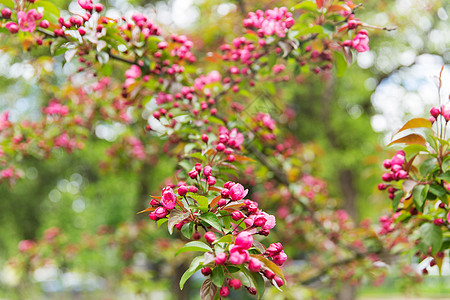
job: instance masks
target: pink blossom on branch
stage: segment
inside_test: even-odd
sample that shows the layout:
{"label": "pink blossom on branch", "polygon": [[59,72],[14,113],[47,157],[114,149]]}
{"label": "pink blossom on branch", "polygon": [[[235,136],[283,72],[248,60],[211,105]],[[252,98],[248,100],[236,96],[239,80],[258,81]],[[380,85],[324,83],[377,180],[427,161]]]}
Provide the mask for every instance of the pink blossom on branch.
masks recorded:
{"label": "pink blossom on branch", "polygon": [[161,200],[161,204],[167,209],[174,209],[175,207],[176,200],[176,196],[173,190],[170,186],[168,186],[163,189],[163,192]]}
{"label": "pink blossom on branch", "polygon": [[353,39],[352,42],[352,47],[357,51],[361,53],[361,52],[365,52],[369,50],[369,39],[368,34],[366,30],[360,30]]}

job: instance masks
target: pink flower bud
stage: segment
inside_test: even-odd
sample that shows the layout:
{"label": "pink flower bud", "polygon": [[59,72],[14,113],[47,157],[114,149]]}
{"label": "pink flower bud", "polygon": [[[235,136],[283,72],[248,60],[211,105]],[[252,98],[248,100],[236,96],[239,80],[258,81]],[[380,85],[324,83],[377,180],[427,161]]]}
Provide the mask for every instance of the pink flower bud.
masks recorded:
{"label": "pink flower bud", "polygon": [[104,7],[103,4],[99,3],[98,3],[94,5],[94,8],[96,12],[101,13],[99,12],[103,11]]}
{"label": "pink flower bud", "polygon": [[227,297],[229,295],[229,291],[228,287],[224,286],[223,285],[220,289],[219,293],[221,297]]}
{"label": "pink flower bud", "polygon": [[235,157],[234,155],[230,155],[227,157],[227,161],[230,162],[234,162],[236,158]]}
{"label": "pink flower bud", "polygon": [[199,232],[195,232],[192,237],[194,240],[199,240],[201,238],[201,234]]}
{"label": "pink flower bud", "polygon": [[197,172],[200,172],[202,169],[202,165],[200,163],[196,163],[194,167]]}
{"label": "pink flower bud", "polygon": [[149,218],[154,221],[158,220],[158,218],[155,214],[155,212],[151,212],[149,215]]}
{"label": "pink flower bud", "polygon": [[180,186],[178,189],[178,193],[180,196],[184,196],[188,191],[188,187],[186,186]]}
{"label": "pink flower bud", "polygon": [[198,175],[198,172],[195,170],[190,170],[192,171],[188,172],[188,176],[192,179],[196,179]]}
{"label": "pink flower bud", "polygon": [[11,9],[7,8],[3,8],[1,11],[1,13],[2,17],[6,19],[10,19],[12,13]]}
{"label": "pink flower bud", "polygon": [[215,185],[217,180],[216,179],[215,177],[211,176],[210,175],[207,179],[209,187],[210,186],[211,186]]}
{"label": "pink flower bud", "polygon": [[255,287],[248,287],[247,289],[250,294],[253,295],[257,295],[257,291]]}
{"label": "pink flower bud", "polygon": [[189,186],[188,189],[189,192],[196,193],[198,190],[198,188],[194,186]]}
{"label": "pink flower bud", "polygon": [[212,272],[211,268],[207,267],[205,267],[201,269],[201,273],[205,276],[207,276],[211,274]]}
{"label": "pink flower bud", "polygon": [[204,236],[207,242],[211,244],[215,241],[216,237],[214,233],[210,231],[209,231],[205,233]]}
{"label": "pink flower bud", "polygon": [[234,201],[240,200],[244,198],[247,195],[248,191],[246,188],[244,191],[244,187],[241,184],[237,183],[239,184],[234,184],[230,189],[230,198]]}
{"label": "pink flower bud", "polygon": [[393,177],[391,173],[384,173],[382,176],[382,180],[388,182],[392,181],[393,179]]}
{"label": "pink flower bud", "polygon": [[153,206],[159,206],[160,204],[160,203],[157,199],[153,199],[150,201],[150,205]]}
{"label": "pink flower bud", "polygon": [[244,216],[244,214],[240,211],[234,211],[231,215],[233,220],[236,221],[237,221],[243,218]]}
{"label": "pink flower bud", "polygon": [[176,196],[171,187],[168,186],[163,189],[163,191],[161,201],[161,203],[165,208],[170,210],[175,208],[176,198]]}
{"label": "pink flower bud", "polygon": [[408,173],[404,170],[399,170],[401,171],[398,171],[395,175],[397,178],[402,179],[406,179],[408,177]]}
{"label": "pink flower bud", "polygon": [[211,175],[212,171],[212,170],[211,166],[207,165],[208,166],[205,166],[203,170],[203,174],[207,177]]}
{"label": "pink flower bud", "polygon": [[441,218],[437,218],[439,219],[435,219],[434,222],[435,225],[440,226],[444,225],[444,220]]}
{"label": "pink flower bud", "polygon": [[437,107],[432,107],[430,110],[430,114],[435,118],[437,118],[440,114],[441,112],[439,108]]}
{"label": "pink flower bud", "polygon": [[220,152],[221,152],[225,150],[225,145],[223,143],[219,143],[218,145],[217,143],[216,150]]}
{"label": "pink flower bud", "polygon": [[394,165],[398,165],[402,166],[405,161],[405,156],[399,153],[395,155],[394,156],[391,161],[391,164]]}
{"label": "pink flower bud", "polygon": [[262,264],[261,263],[258,259],[251,257],[248,266],[249,270],[253,272],[259,272],[261,268]]}
{"label": "pink flower bud", "polygon": [[5,26],[5,27],[10,33],[14,34],[18,32],[19,31],[19,27],[16,23],[12,22],[7,22]]}
{"label": "pink flower bud", "polygon": [[222,189],[221,192],[222,199],[223,198],[228,198],[229,196],[230,191],[229,190],[225,188],[226,189]]}
{"label": "pink flower bud", "polygon": [[356,28],[358,24],[356,20],[350,20],[346,23],[348,24],[348,29],[354,29]]}
{"label": "pink flower bud", "polygon": [[392,164],[391,165],[391,160],[389,159],[387,159],[383,161],[383,164],[384,168],[389,169],[391,168]]}
{"label": "pink flower bud", "polygon": [[226,189],[230,189],[231,187],[232,186],[236,183],[229,181],[225,183],[224,186]]}
{"label": "pink flower bud", "polygon": [[274,278],[275,276],[275,275],[272,271],[268,270],[265,270],[264,272],[264,276],[270,280]]}
{"label": "pink flower bud", "polygon": [[209,139],[209,137],[205,134],[204,133],[201,137],[201,140],[205,143],[207,143]]}
{"label": "pink flower bud", "polygon": [[234,279],[230,280],[228,284],[229,284],[230,287],[235,289],[235,290],[239,289],[242,285],[239,279]]}
{"label": "pink flower bud", "polygon": [[225,206],[227,204],[227,200],[222,198],[220,200],[219,198],[218,205],[220,207]]}
{"label": "pink flower bud", "polygon": [[84,27],[80,27],[79,26],[78,31],[81,36],[84,36],[86,33],[86,29]]}
{"label": "pink flower bud", "polygon": [[276,255],[282,251],[283,249],[282,244],[278,242],[279,243],[274,243],[269,246],[266,250],[266,251],[269,255],[270,256]]}
{"label": "pink flower bud", "polygon": [[391,167],[391,171],[394,173],[398,172],[398,171],[402,170],[402,166],[400,165],[394,165]]}
{"label": "pink flower bud", "polygon": [[250,249],[253,243],[253,235],[246,231],[241,231],[237,236],[235,242],[235,246],[239,247],[243,249]]}
{"label": "pink flower bud", "polygon": [[381,190],[385,190],[387,187],[387,185],[382,183],[381,182],[378,186],[378,189]]}
{"label": "pink flower bud", "polygon": [[274,280],[278,287],[280,287],[284,285],[284,283],[282,279],[280,277],[276,276],[275,275]]}
{"label": "pink flower bud", "polygon": [[287,256],[284,251],[281,251],[279,254],[273,257],[273,262],[278,265],[280,266],[287,260]]}
{"label": "pink flower bud", "polygon": [[168,213],[168,211],[163,207],[161,206],[157,208],[154,212],[156,217],[161,218],[165,218]]}
{"label": "pink flower bud", "polygon": [[442,111],[442,115],[446,121],[447,123],[450,119],[450,109],[446,109]]}
{"label": "pink flower bud", "polygon": [[227,260],[227,256],[226,253],[222,252],[222,253],[217,254],[215,258],[215,263],[219,265],[223,265],[226,261]]}

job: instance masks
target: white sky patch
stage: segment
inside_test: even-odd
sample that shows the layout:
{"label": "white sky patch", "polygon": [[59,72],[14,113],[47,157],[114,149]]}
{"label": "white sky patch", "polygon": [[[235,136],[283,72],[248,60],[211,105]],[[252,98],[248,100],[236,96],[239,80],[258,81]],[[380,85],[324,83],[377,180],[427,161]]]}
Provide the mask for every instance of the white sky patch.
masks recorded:
{"label": "white sky patch", "polygon": [[[415,117],[428,117],[431,106],[439,106],[438,89],[438,79],[440,71],[442,67],[442,59],[438,56],[426,54],[420,56],[415,59],[416,64],[409,68],[403,68],[393,74],[380,83],[373,94],[371,100],[374,107],[378,113],[371,120],[371,124],[374,130],[378,132],[384,132],[386,143],[390,140],[392,133],[400,128],[406,120]],[[442,77],[441,100],[442,104],[449,104],[448,97],[450,93],[450,66],[445,66]]]}

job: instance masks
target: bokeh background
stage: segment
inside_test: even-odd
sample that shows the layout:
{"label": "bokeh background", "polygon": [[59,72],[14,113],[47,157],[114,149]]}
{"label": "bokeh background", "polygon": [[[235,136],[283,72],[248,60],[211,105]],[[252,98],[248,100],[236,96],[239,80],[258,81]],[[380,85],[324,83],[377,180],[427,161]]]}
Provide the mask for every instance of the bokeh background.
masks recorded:
{"label": "bokeh background", "polygon": [[[193,280],[186,290],[179,293],[177,279],[186,269],[186,257],[172,257],[181,242],[174,242],[145,216],[135,214],[146,207],[149,194],[157,194],[176,162],[163,154],[157,157],[154,164],[141,166],[119,164],[105,172],[98,163],[104,160],[106,149],[124,128],[99,125],[95,131],[96,139],[90,140],[85,148],[70,155],[62,151],[49,160],[22,158],[26,177],[12,186],[0,185],[0,299],[197,299],[200,280]],[[298,115],[288,127],[307,147],[311,171],[326,182],[330,198],[347,211],[357,222],[368,218],[376,222],[379,216],[390,211],[390,202],[376,187],[382,172],[379,162],[388,157],[385,146],[402,123],[413,116],[425,116],[430,107],[438,103],[438,76],[442,66],[450,63],[450,2],[443,0],[366,0],[357,15],[369,23],[382,27],[397,27],[393,31],[371,30],[370,51],[356,55],[353,64],[341,78],[334,77],[324,82],[319,76],[306,76],[301,80],[284,83],[282,101],[287,101]],[[205,57],[208,52],[217,50],[221,43],[232,40],[237,32],[242,32],[241,21],[248,11],[283,5],[288,7],[296,1],[247,0],[227,1],[213,0],[136,1],[104,1],[107,16],[114,18],[139,12],[149,16],[166,31],[186,34],[195,42],[199,57]],[[49,54],[38,50],[26,51],[9,36],[0,34],[0,112],[9,109],[12,121],[41,118],[40,105],[49,95],[49,86],[61,86],[77,67],[76,62],[63,65],[63,58],[43,71],[34,66],[35,58]],[[356,297],[360,299],[398,297],[450,297],[449,261],[444,264],[443,277],[437,276],[437,270],[431,270],[429,276],[419,284],[407,284],[394,271],[377,288],[369,284],[358,286]],[[41,240],[39,253],[53,256],[58,263],[31,270],[17,247],[22,240]],[[450,64],[443,71],[442,101],[447,102],[450,91]],[[55,4],[72,12],[77,12],[76,2],[55,0]],[[283,299],[283,295],[268,292],[267,296]],[[243,295],[231,295],[237,300]]]}

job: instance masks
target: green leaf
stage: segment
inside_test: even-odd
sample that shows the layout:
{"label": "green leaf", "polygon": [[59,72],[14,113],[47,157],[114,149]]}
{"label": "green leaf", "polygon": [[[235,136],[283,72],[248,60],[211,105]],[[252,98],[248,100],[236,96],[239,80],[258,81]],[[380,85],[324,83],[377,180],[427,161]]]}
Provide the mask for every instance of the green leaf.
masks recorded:
{"label": "green leaf", "polygon": [[215,268],[214,268],[211,274],[211,280],[214,284],[218,286],[222,286],[224,282],[225,277],[224,274],[224,267],[221,265],[219,265]]}
{"label": "green leaf", "polygon": [[40,0],[33,4],[32,7],[41,7],[44,9],[43,14],[44,19],[46,19],[52,23],[57,23],[60,16],[60,13],[58,7],[51,1],[44,1]]}
{"label": "green leaf", "polygon": [[334,54],[336,69],[336,74],[339,78],[340,77],[344,74],[346,70],[348,65],[346,60],[343,54],[339,52],[335,52]]}
{"label": "green leaf", "polygon": [[188,161],[184,160],[182,161],[181,161],[177,164],[180,165],[184,170],[189,171],[191,170],[192,166]]}
{"label": "green leaf", "polygon": [[429,185],[419,185],[415,186],[412,193],[413,197],[413,200],[416,207],[420,212],[423,212],[423,207],[425,202],[429,187]]}
{"label": "green leaf", "polygon": [[180,210],[175,209],[171,211],[168,217],[168,230],[171,235],[173,232],[173,227],[178,223],[182,221],[188,217],[189,215],[189,213],[180,211]]}
{"label": "green leaf", "polygon": [[222,226],[218,218],[215,214],[211,212],[207,212],[199,216],[199,218],[216,229],[220,231],[222,230]]}
{"label": "green leaf", "polygon": [[199,152],[194,152],[196,153],[188,154],[189,157],[192,157],[197,159],[201,161],[205,161],[206,157],[204,156]]}
{"label": "green leaf", "polygon": [[181,253],[193,251],[208,252],[213,251],[206,243],[199,241],[193,241],[186,244],[182,247],[176,251],[175,256],[176,256]]}
{"label": "green leaf", "polygon": [[182,290],[184,286],[186,281],[196,272],[202,267],[204,259],[204,258],[203,254],[202,256],[195,257],[191,263],[190,267],[188,268],[182,276],[180,280],[180,289]]}
{"label": "green leaf", "polygon": [[0,4],[2,4],[7,7],[13,9],[15,8],[15,4],[13,0],[0,0]]}
{"label": "green leaf", "polygon": [[437,253],[440,249],[442,245],[443,241],[443,237],[441,227],[433,224],[431,223],[425,223],[419,229],[422,240],[422,244],[423,242],[427,247],[431,246],[433,255]]}
{"label": "green leaf", "polygon": [[66,39],[62,38],[57,38],[57,39],[53,41],[50,47],[50,53],[53,55],[55,55],[56,51],[60,49],[67,41]]}
{"label": "green leaf", "polygon": [[193,193],[189,192],[188,194],[187,192],[187,197],[191,197],[193,199],[198,203],[200,207],[208,207],[209,201],[207,197],[203,196]]}
{"label": "green leaf", "polygon": [[334,34],[335,30],[335,26],[333,24],[329,23],[325,23],[324,25],[323,23],[323,28],[325,33],[327,33],[330,37]]}
{"label": "green leaf", "polygon": [[447,195],[447,190],[443,187],[441,185],[435,184],[431,184],[433,185],[430,185],[429,191],[433,194],[440,198],[445,197],[446,193]]}
{"label": "green leaf", "polygon": [[410,145],[406,146],[403,150],[405,151],[406,156],[408,159],[413,156],[421,152],[429,152],[427,148],[426,147],[422,145],[417,145],[418,144],[414,145]]}
{"label": "green leaf", "polygon": [[395,196],[392,202],[392,207],[394,211],[397,209],[401,199],[403,197],[404,193],[403,191],[398,191]]}
{"label": "green leaf", "polygon": [[300,9],[306,10],[314,12],[317,12],[317,6],[315,2],[309,1],[304,1],[300,3],[295,5],[291,10],[295,10]]}
{"label": "green leaf", "polygon": [[275,52],[273,53],[271,53],[268,58],[269,59],[268,61],[268,65],[269,69],[273,69],[272,68],[276,63],[278,56]]}
{"label": "green leaf", "polygon": [[213,244],[215,244],[225,242],[231,242],[232,240],[232,235],[227,235],[223,236],[220,238],[214,241]]}
{"label": "green leaf", "polygon": [[431,158],[422,162],[422,163],[419,168],[419,171],[422,176],[427,176],[433,169],[438,167],[436,163],[436,159],[435,158]]}
{"label": "green leaf", "polygon": [[191,222],[189,223],[184,224],[181,230],[181,233],[188,239],[190,239],[192,237],[194,229],[194,223]]}
{"label": "green leaf", "polygon": [[450,171],[446,171],[448,172],[443,173],[436,177],[439,179],[446,180],[444,181],[450,182]]}
{"label": "green leaf", "polygon": [[264,280],[260,274],[255,272],[250,272],[243,264],[240,268],[241,272],[245,275],[253,287],[255,287],[258,293],[258,299],[262,299],[261,298],[264,293],[265,287]]}
{"label": "green leaf", "polygon": [[164,218],[157,221],[157,226],[159,227],[168,221],[168,219],[166,218]]}

